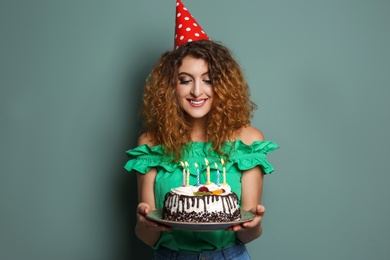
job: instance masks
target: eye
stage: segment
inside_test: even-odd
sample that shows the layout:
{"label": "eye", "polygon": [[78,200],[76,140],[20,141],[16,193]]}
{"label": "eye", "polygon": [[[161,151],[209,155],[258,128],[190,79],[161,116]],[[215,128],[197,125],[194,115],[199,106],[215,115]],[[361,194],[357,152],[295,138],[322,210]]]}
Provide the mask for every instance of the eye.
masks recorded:
{"label": "eye", "polygon": [[209,85],[213,84],[212,83],[212,80],[210,79],[205,79],[202,81]]}
{"label": "eye", "polygon": [[185,85],[189,84],[192,80],[190,78],[184,77],[183,78],[179,78],[179,84],[184,84]]}
{"label": "eye", "polygon": [[204,78],[203,77],[203,82],[209,85],[213,84],[212,83],[212,81],[208,76]]}

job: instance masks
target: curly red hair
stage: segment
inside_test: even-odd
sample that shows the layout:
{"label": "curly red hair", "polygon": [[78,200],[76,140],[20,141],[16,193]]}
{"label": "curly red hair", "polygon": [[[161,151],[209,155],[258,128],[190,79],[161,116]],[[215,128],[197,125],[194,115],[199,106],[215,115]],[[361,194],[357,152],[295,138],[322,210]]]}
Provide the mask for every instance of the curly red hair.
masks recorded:
{"label": "curly red hair", "polygon": [[235,132],[244,126],[248,125],[256,106],[250,99],[249,88],[244,78],[243,72],[229,50],[224,46],[214,41],[202,41],[191,42],[181,46],[175,50],[164,53],[161,57],[148,77],[145,86],[141,111],[144,120],[143,129],[148,135],[154,144],[161,144],[164,148],[166,153],[178,160],[184,148],[185,144],[191,141],[191,126],[187,120],[186,115],[178,104],[176,96],[176,87],[178,83],[178,71],[184,58],[189,56],[198,59],[202,59],[206,61],[209,67],[209,74],[214,92],[214,105],[208,116],[207,125],[207,138],[212,144],[212,149],[222,155],[222,148],[225,142],[233,140]]}

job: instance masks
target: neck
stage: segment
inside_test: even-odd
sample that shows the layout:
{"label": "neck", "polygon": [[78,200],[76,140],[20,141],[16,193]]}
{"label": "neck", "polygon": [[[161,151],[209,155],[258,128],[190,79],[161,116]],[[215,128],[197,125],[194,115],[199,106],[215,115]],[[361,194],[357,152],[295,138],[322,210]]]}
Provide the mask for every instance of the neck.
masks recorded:
{"label": "neck", "polygon": [[191,140],[193,141],[200,142],[204,142],[208,141],[207,135],[207,131],[206,124],[207,120],[206,118],[202,118],[200,119],[195,119],[191,121]]}

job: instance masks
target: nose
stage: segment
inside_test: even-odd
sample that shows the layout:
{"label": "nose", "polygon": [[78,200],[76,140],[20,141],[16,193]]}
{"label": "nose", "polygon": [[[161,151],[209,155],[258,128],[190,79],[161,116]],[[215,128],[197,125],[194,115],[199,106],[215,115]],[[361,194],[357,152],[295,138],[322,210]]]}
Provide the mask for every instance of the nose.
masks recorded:
{"label": "nose", "polygon": [[195,97],[199,97],[203,94],[201,82],[200,80],[195,80],[190,93]]}

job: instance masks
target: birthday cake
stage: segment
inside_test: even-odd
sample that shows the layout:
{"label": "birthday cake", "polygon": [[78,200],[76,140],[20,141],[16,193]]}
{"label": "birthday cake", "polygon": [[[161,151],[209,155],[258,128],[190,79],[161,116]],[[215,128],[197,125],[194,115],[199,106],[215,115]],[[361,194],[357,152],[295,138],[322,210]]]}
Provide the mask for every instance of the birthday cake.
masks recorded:
{"label": "birthday cake", "polygon": [[164,206],[162,212],[162,219],[167,220],[181,222],[227,222],[240,220],[241,214],[238,202],[238,198],[236,194],[232,192],[228,184],[223,184],[219,185],[212,183],[203,185],[196,186],[184,186],[171,189],[172,190],[165,195]]}

